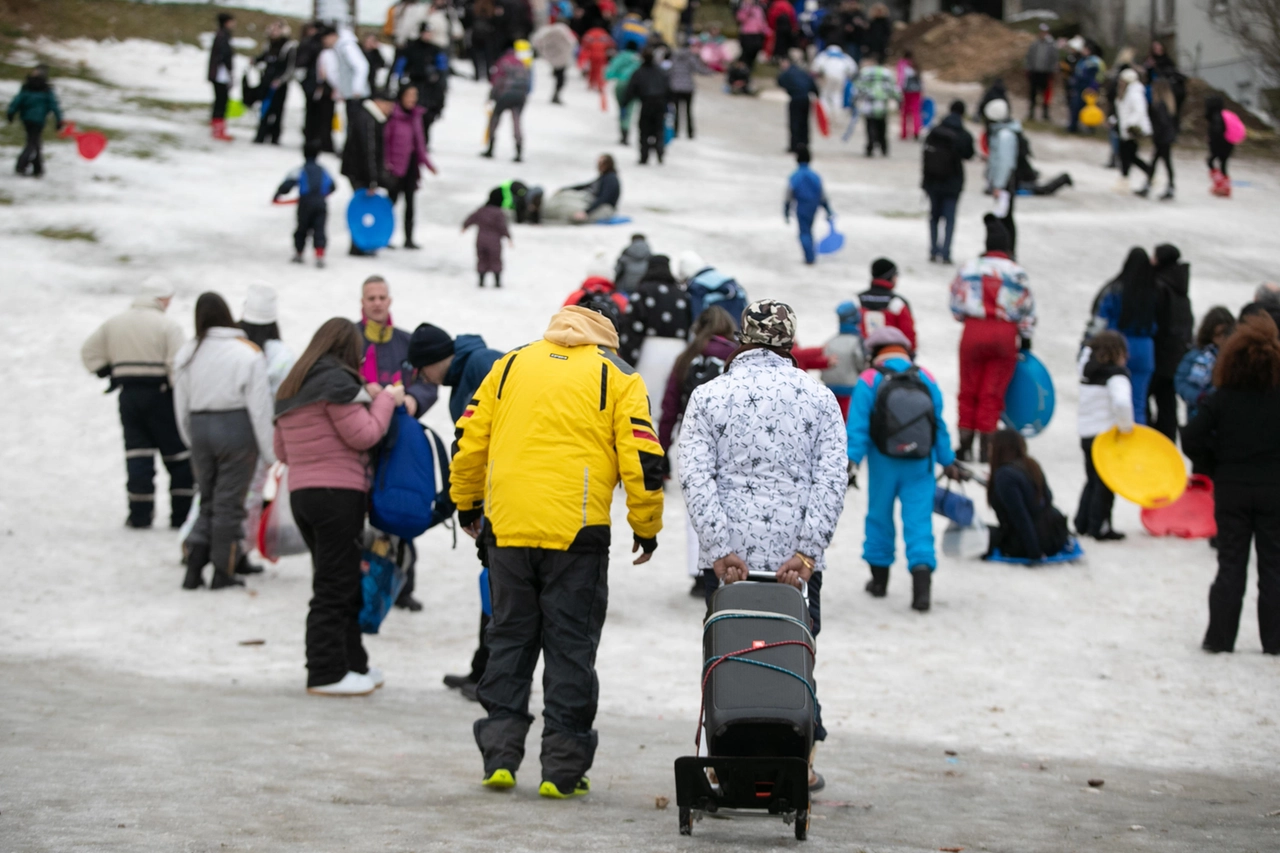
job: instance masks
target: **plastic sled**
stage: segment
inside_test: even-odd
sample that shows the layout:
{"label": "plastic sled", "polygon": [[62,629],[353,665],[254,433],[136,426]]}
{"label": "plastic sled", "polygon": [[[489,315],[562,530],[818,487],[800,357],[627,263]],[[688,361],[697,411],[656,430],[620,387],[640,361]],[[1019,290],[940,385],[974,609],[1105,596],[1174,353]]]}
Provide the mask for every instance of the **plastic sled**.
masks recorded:
{"label": "plastic sled", "polygon": [[921,120],[924,127],[930,127],[936,114],[936,106],[935,101],[931,98],[924,98],[921,104]]}
{"label": "plastic sled", "polygon": [[632,221],[631,217],[619,215],[616,215],[608,218],[596,221],[594,224],[607,226],[614,225],[620,225],[629,223]]}
{"label": "plastic sled", "polygon": [[1222,114],[1224,129],[1224,140],[1230,144],[1239,146],[1247,137],[1247,128],[1239,117],[1234,111],[1223,109]]}
{"label": "plastic sled", "polygon": [[1141,510],[1141,521],[1145,529],[1154,536],[1176,536],[1182,538],[1209,538],[1217,535],[1212,480],[1203,475],[1192,475],[1188,480],[1186,490],[1179,499],[1168,506]]}
{"label": "plastic sled", "polygon": [[107,138],[101,133],[94,130],[76,135],[76,143],[79,154],[87,160],[92,160],[101,154],[107,145]]}
{"label": "plastic sled", "polygon": [[291,508],[287,466],[280,465],[274,468],[268,478],[274,489],[274,499],[264,505],[259,520],[256,541],[256,547],[262,557],[274,564],[281,557],[304,553],[309,550],[294,519]]}
{"label": "plastic sled", "polygon": [[828,234],[820,240],[817,247],[819,253],[824,255],[833,254],[841,250],[845,243],[845,236],[841,233],[836,231],[834,219],[828,220],[829,230]]}
{"label": "plastic sled", "polygon": [[980,519],[974,518],[969,525],[961,525],[953,521],[949,523],[942,536],[942,552],[948,557],[962,559],[974,559],[984,556],[989,548],[990,538],[989,532],[984,522]]}
{"label": "plastic sled", "polygon": [[1115,493],[1145,508],[1167,507],[1176,502],[1186,489],[1187,475],[1183,458],[1175,445],[1161,433],[1147,426],[1135,425],[1133,432],[1128,435],[1121,434],[1116,427],[1094,438],[1092,450],[1092,460],[1102,481]]}
{"label": "plastic sled", "polygon": [[1014,374],[1006,390],[1004,411],[1001,418],[1006,425],[1026,437],[1033,437],[1043,431],[1052,418],[1055,407],[1055,393],[1051,375],[1043,363],[1030,351],[1021,351],[1018,356]]}
{"label": "plastic sled", "polygon": [[813,110],[819,133],[824,137],[830,136],[830,123],[825,109],[822,105],[820,101],[815,99],[813,102]]}
{"label": "plastic sled", "polygon": [[228,100],[225,114],[227,118],[238,118],[244,115],[246,110],[244,102],[238,99]]}
{"label": "plastic sled", "polygon": [[1034,562],[1038,564],[1055,564],[1075,562],[1085,555],[1078,539],[1072,537],[1065,548],[1057,554],[1048,556],[1038,561],[1033,561],[1029,558],[1005,556],[998,549],[994,549],[987,558],[988,561],[1022,565],[1030,565]]}
{"label": "plastic sled", "polygon": [[358,248],[366,252],[376,251],[388,245],[394,231],[395,223],[394,209],[388,197],[380,193],[370,194],[358,190],[349,203],[347,211],[347,221],[353,241]]}

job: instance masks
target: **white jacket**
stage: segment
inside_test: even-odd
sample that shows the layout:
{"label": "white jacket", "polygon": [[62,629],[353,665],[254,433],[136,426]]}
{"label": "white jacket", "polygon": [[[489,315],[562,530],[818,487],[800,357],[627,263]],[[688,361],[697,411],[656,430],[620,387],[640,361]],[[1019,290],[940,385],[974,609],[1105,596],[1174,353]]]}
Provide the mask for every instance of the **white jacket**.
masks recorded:
{"label": "white jacket", "polygon": [[845,433],[840,410],[833,394],[805,372],[768,350],[751,350],[735,358],[726,372],[693,390],[685,415],[679,444],[681,488],[700,547],[698,567],[704,570],[729,553],[737,553],[753,571],[775,571],[798,551],[815,559],[817,569],[825,568],[824,556],[842,511],[847,487]]}
{"label": "white jacket", "polygon": [[1128,84],[1116,107],[1117,130],[1121,140],[1129,140],[1134,138],[1129,131],[1134,127],[1141,129],[1141,136],[1150,136],[1152,132],[1145,90],[1140,81]]}
{"label": "white jacket", "polygon": [[269,388],[273,400],[281,385],[296,361],[296,357],[292,350],[279,339],[271,339],[266,342],[263,351],[267,368],[267,375]]}
{"label": "white jacket", "polygon": [[273,424],[274,404],[267,377],[267,363],[258,347],[246,339],[243,330],[225,327],[214,327],[209,330],[203,342],[192,340],[183,345],[175,360],[174,405],[178,429],[185,444],[190,447],[190,426],[192,413],[246,410],[252,425],[259,455],[269,465],[275,461],[273,449]]}
{"label": "white jacket", "polygon": [[410,42],[418,40],[422,24],[429,23],[430,4],[426,2],[414,2],[404,5],[396,12],[394,28],[394,41],[397,47],[402,49]]}
{"label": "white jacket", "polygon": [[1082,351],[1078,364],[1080,380],[1080,392],[1078,408],[1078,426],[1080,438],[1091,438],[1108,431],[1114,426],[1118,426],[1123,433],[1131,432],[1134,425],[1134,417],[1131,381],[1125,372],[1105,371],[1108,375],[1086,377],[1085,370],[1092,353],[1091,348],[1085,347]]}
{"label": "white jacket", "polygon": [[353,31],[347,27],[342,27],[333,49],[337,60],[337,79],[328,81],[337,89],[341,99],[368,98],[371,94],[369,84],[369,66],[368,61],[360,47]]}
{"label": "white jacket", "polygon": [[842,94],[847,82],[857,74],[857,65],[852,58],[839,48],[833,46],[826,49],[816,56],[811,66],[811,73],[821,76],[820,87],[825,91],[838,91]]}
{"label": "white jacket", "polygon": [[130,377],[171,377],[175,356],[182,345],[184,336],[178,324],[168,317],[161,302],[153,297],[142,296],[136,299],[129,310],[108,319],[92,333],[82,346],[81,354],[83,363],[88,370],[96,373],[108,367],[114,379]]}

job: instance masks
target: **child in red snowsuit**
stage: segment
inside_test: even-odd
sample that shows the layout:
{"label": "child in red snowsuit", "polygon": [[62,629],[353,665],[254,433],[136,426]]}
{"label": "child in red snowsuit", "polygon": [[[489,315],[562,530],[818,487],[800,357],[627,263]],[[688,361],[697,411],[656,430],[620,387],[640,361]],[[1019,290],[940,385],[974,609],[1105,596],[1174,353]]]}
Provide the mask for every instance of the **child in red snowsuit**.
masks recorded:
{"label": "child in red snowsuit", "polygon": [[585,63],[590,88],[603,93],[604,87],[604,72],[610,51],[614,48],[615,44],[611,36],[602,28],[597,27],[589,30],[583,35],[580,44],[580,66]]}
{"label": "child in red snowsuit", "polygon": [[1034,302],[1024,270],[1009,258],[1010,239],[1000,220],[988,213],[987,218],[986,253],[963,266],[952,283],[950,305],[954,317],[964,325],[960,346],[960,388],[958,400],[959,447],[956,454],[963,462],[971,459],[974,434],[982,434],[980,461],[986,461],[990,435],[996,431],[1004,406],[1004,397],[1016,367],[1019,348],[1028,349],[1036,320]]}

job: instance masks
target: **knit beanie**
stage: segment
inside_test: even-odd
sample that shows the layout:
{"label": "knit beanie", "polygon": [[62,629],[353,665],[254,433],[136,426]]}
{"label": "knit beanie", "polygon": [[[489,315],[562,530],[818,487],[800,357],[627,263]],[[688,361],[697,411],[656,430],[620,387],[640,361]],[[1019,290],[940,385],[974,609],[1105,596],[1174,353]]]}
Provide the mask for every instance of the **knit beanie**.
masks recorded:
{"label": "knit beanie", "polygon": [[242,314],[242,320],[247,323],[258,325],[266,325],[278,322],[277,294],[274,288],[262,283],[254,283],[249,285]]}
{"label": "knit beanie", "polygon": [[872,264],[870,270],[872,279],[879,279],[886,280],[895,277],[897,273],[897,268],[894,262],[884,257],[875,260]]}
{"label": "knit beanie", "polygon": [[996,99],[987,103],[983,109],[984,116],[988,121],[997,123],[1009,120],[1010,111],[1008,102],[1002,99]]}
{"label": "knit beanie", "polygon": [[143,281],[138,292],[139,297],[158,299],[174,297],[174,288],[170,279],[159,275],[152,275]]}
{"label": "knit beanie", "polygon": [[992,213],[984,215],[984,223],[986,227],[986,252],[1009,252],[1011,248],[1011,242],[1009,234],[1002,221]]}
{"label": "knit beanie", "polygon": [[416,328],[412,334],[408,350],[408,361],[416,369],[440,362],[454,354],[454,340],[443,330],[431,324],[423,323]]}

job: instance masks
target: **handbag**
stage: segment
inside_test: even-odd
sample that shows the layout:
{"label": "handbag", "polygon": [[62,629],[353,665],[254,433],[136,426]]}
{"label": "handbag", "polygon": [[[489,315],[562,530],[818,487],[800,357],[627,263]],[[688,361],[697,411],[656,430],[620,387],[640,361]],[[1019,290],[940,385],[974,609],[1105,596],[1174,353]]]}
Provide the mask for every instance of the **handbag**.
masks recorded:
{"label": "handbag", "polygon": [[974,519],[974,506],[973,501],[963,494],[951,491],[949,486],[936,485],[935,489],[933,509],[935,513],[943,516],[963,527],[971,526]]}
{"label": "handbag", "polygon": [[990,533],[984,522],[975,517],[969,525],[961,525],[954,521],[949,523],[942,537],[942,550],[945,556],[961,559],[975,559],[986,555],[990,546]]}
{"label": "handbag", "polygon": [[409,568],[417,558],[412,543],[368,526],[363,536],[364,546],[361,561],[361,583],[363,603],[358,619],[361,632],[367,634],[377,634],[383,621],[405,585]]}

